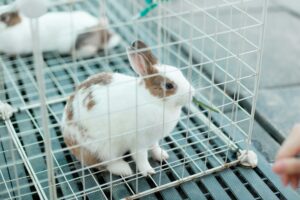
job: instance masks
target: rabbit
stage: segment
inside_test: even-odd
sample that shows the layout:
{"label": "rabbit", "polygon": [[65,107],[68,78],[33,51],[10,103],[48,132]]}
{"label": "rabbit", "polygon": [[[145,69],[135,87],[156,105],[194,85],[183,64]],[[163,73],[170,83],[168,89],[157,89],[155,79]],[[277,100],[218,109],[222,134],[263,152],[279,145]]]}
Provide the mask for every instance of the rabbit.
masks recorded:
{"label": "rabbit", "polygon": [[[72,12],[50,12],[44,15],[39,18],[39,28],[40,44],[42,52],[53,51],[57,51],[62,54],[70,54],[74,46],[78,43],[82,45],[77,45],[78,57],[86,57],[91,56],[97,52],[96,50],[91,51],[90,46],[99,49],[104,48],[114,48],[120,40],[118,35],[114,34],[106,29],[108,23],[102,24],[102,22],[106,19],[100,20],[86,12],[80,11],[76,11]],[[30,26],[31,20],[16,11],[3,14],[0,17],[0,51],[10,55],[27,54],[32,53],[32,39]],[[105,40],[100,41],[104,43],[97,42],[95,47],[95,42],[89,41],[84,43],[82,40],[86,40],[86,34],[81,32],[95,26],[102,27],[101,31],[95,31],[94,35],[101,33],[110,36]]]}
{"label": "rabbit", "polygon": [[102,18],[97,26],[89,27],[88,29],[84,30],[84,33],[79,34],[77,38],[76,39],[75,47],[76,51],[76,56],[80,58],[84,58],[93,56],[95,54],[100,50],[107,49],[112,49],[119,45],[121,40],[120,36],[112,32],[107,30],[107,28],[109,25],[108,21],[106,18]]}
{"label": "rabbit", "polygon": [[128,57],[132,68],[139,76],[135,77],[117,73],[108,73],[104,72],[93,75],[79,85],[74,92],[68,99],[62,116],[61,129],[65,143],[71,150],[75,157],[85,165],[90,166],[102,163],[100,170],[104,168],[115,175],[129,176],[133,173],[128,163],[121,158],[126,152],[130,152],[139,172],[144,176],[156,173],[148,161],[148,150],[151,149],[153,160],[162,161],[168,159],[168,153],[159,147],[159,140],[170,134],[178,122],[180,117],[182,107],[190,102],[195,94],[195,90],[177,67],[161,64],[143,41],[137,40],[127,49]]}

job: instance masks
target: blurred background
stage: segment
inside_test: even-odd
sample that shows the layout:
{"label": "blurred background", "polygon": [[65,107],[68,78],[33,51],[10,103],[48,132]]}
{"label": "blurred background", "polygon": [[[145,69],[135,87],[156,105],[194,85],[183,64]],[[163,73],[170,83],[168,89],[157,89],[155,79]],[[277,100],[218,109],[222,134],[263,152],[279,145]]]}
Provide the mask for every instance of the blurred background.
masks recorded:
{"label": "blurred background", "polygon": [[[262,151],[270,162],[272,162],[276,153],[273,148],[278,149],[279,145],[288,134],[295,123],[300,122],[300,62],[299,58],[300,54],[300,1],[296,0],[269,0],[269,5],[265,38],[264,52],[261,78],[259,94],[257,105],[257,120],[264,126],[264,130],[257,126],[254,132],[253,144]],[[266,140],[270,145],[265,145]],[[269,134],[263,134],[266,130]]]}

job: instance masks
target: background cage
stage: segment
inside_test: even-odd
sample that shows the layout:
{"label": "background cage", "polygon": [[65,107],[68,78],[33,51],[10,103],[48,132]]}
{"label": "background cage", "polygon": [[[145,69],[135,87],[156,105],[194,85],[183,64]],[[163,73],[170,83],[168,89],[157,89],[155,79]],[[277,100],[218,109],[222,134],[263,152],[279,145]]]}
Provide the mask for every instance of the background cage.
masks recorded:
{"label": "background cage", "polygon": [[[34,55],[23,55],[9,56],[2,53],[0,58],[1,76],[0,100],[8,103],[16,110],[11,120],[0,121],[1,147],[0,157],[1,161],[0,172],[1,187],[0,195],[1,199],[19,199],[52,198],[56,196],[60,199],[118,199],[132,197],[161,198],[157,192],[168,188],[176,193],[187,188],[200,187],[205,198],[213,199],[201,183],[190,183],[179,188],[179,184],[228,168],[239,163],[238,153],[244,149],[248,149],[251,139],[261,60],[261,53],[266,6],[266,0],[180,0],[158,1],[158,6],[143,17],[137,17],[147,6],[147,1],[86,0],[82,1],[52,1],[49,11],[62,11],[85,10],[95,16],[105,16],[110,20],[109,28],[120,35],[122,40],[119,46],[109,51],[103,51],[88,59],[77,59],[68,55],[62,55],[56,52],[43,53],[43,64],[34,62]],[[139,174],[124,178],[81,165],[71,154],[63,141],[59,125],[66,99],[74,90],[77,84],[93,74],[105,71],[111,71],[136,76],[130,69],[126,54],[126,47],[137,38],[146,42],[162,63],[179,67],[196,89],[198,99],[218,109],[219,113],[210,112],[194,104],[184,108],[180,121],[171,135],[159,143],[168,152],[171,158],[166,162],[160,163],[150,160],[151,165],[155,168],[156,174],[145,178]],[[40,69],[45,80],[37,80],[35,66],[44,66]],[[41,113],[40,108],[43,99],[46,103],[47,116]],[[48,139],[42,124],[44,120],[47,124],[50,140]],[[44,87],[45,98],[41,98],[39,89]],[[243,105],[252,103],[252,108],[247,110]],[[126,158],[133,168],[134,164],[130,158]],[[47,151],[48,143],[51,142],[51,150]],[[167,196],[162,193],[163,198],[172,198]],[[222,178],[214,181],[222,182]]]}

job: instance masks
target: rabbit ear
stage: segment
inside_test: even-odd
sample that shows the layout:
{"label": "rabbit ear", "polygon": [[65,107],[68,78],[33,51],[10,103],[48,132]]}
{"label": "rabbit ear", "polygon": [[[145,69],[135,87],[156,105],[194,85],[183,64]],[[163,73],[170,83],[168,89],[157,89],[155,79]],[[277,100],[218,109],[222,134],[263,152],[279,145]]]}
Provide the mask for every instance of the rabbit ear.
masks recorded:
{"label": "rabbit ear", "polygon": [[152,65],[155,65],[157,62],[156,58],[154,56],[150,50],[146,49],[148,47],[142,41],[136,40],[138,41],[133,42],[131,46],[127,50],[128,57],[131,65],[135,72],[137,72],[140,76],[144,76],[152,74],[157,73],[157,69]]}
{"label": "rabbit ear", "polygon": [[128,49],[127,52],[129,60],[131,66],[134,70],[137,73],[141,76],[145,76],[148,75],[148,70],[146,69],[152,67],[151,63],[141,54],[137,52],[135,52],[130,49]]}

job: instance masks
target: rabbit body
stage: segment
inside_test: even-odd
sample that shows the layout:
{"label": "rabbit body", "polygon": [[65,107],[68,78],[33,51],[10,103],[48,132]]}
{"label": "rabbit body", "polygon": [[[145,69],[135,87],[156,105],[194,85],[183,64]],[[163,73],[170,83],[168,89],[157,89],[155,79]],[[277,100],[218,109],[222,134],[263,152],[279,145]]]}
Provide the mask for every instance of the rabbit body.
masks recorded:
{"label": "rabbit body", "polygon": [[[85,29],[89,27],[94,26],[98,24],[98,19],[85,12],[81,11],[70,12],[50,12],[39,18],[38,22],[39,26],[40,45],[42,51],[57,51],[61,53],[69,53],[74,45],[76,40],[76,33]],[[32,52],[32,40],[30,24],[31,20],[21,15],[21,22],[13,26],[4,29],[0,31],[0,52],[4,52],[11,55],[20,54],[26,54]]]}
{"label": "rabbit body", "polygon": [[[99,139],[99,137],[104,140],[103,145],[95,144],[88,144],[87,148],[94,145],[93,149],[101,154],[99,156],[101,160],[108,159],[109,153],[109,149],[104,147],[109,145],[107,141],[110,137],[114,138],[112,141],[113,151],[113,157],[117,156],[121,156],[127,151],[132,149],[137,144],[137,148],[149,147],[163,137],[170,133],[179,119],[181,107],[164,107],[163,102],[158,100],[146,91],[143,85],[140,85],[140,81],[135,78],[121,74],[111,74],[112,78],[109,89],[104,85],[94,85],[89,88],[77,91],[73,102],[74,116],[74,120],[87,127],[89,133],[82,137],[81,133],[75,134],[76,139],[80,140],[84,139],[92,141]],[[95,104],[92,109],[88,109],[86,97],[91,95]],[[139,135],[138,142],[136,136],[136,129]],[[165,127],[163,127],[163,121],[165,121]],[[75,106],[85,104],[85,106]],[[99,74],[94,77],[103,75]],[[164,112],[164,119],[163,120],[163,111]]]}
{"label": "rabbit body", "polygon": [[[73,119],[75,123],[80,123],[81,128],[77,128],[78,125],[71,125],[67,122],[65,114],[62,121],[67,123],[62,126],[65,136],[71,137],[75,140],[80,142],[83,147],[97,156],[100,161],[107,161],[117,159],[121,157],[128,151],[134,153],[150,149],[153,146],[161,139],[170,133],[177,123],[179,119],[181,111],[181,107],[175,107],[166,104],[164,109],[164,102],[158,100],[146,91],[144,87],[136,78],[116,73],[112,75],[112,81],[108,89],[105,85],[94,85],[87,89],[82,89],[77,91],[72,104],[73,108]],[[87,104],[86,99],[89,95],[93,96],[93,100],[96,106],[89,110]],[[152,168],[147,165],[139,169],[145,173],[153,172]],[[81,127],[85,127],[86,131],[83,135]],[[123,172],[126,175],[132,172]],[[100,74],[94,76],[102,76]],[[81,107],[84,103],[85,107]]]}
{"label": "rabbit body", "polygon": [[[72,150],[73,154],[82,162],[87,165],[93,165],[101,162],[110,172],[120,175],[131,175],[132,172],[128,164],[121,158],[128,150],[140,171],[144,175],[156,173],[150,165],[148,159],[148,150],[151,149],[153,159],[161,161],[168,158],[168,154],[158,146],[159,140],[171,133],[171,132],[179,120],[182,106],[190,102],[194,92],[193,88],[181,73],[180,69],[172,66],[158,64],[153,55],[149,51],[144,53],[133,54],[129,56],[131,66],[141,75],[138,78],[116,73],[111,74],[107,73],[101,73],[92,76],[78,86],[75,92],[69,99],[65,108],[62,120],[62,131],[66,144],[70,147],[74,145],[80,146],[83,158],[78,151]],[[143,47],[145,45],[138,41],[137,44]],[[150,77],[145,77],[149,75],[153,75]]]}

